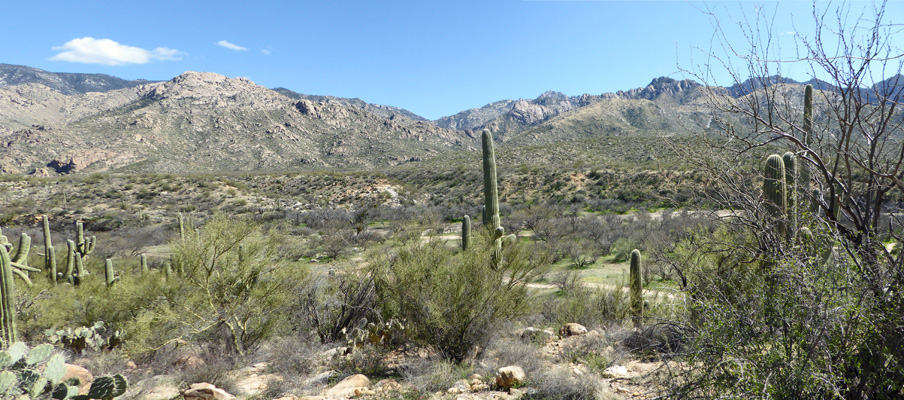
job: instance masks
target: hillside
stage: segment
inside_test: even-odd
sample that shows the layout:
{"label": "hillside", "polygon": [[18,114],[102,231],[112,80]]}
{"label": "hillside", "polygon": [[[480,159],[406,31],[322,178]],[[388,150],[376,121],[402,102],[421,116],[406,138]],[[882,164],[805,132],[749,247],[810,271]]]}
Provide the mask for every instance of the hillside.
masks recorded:
{"label": "hillside", "polygon": [[337,168],[364,168],[415,161],[453,149],[467,149],[473,140],[457,132],[438,128],[429,123],[402,118],[387,120],[364,110],[327,101],[294,100],[242,78],[231,78],[211,73],[188,72],[164,83],[149,84],[102,94],[64,95],[40,85],[13,86],[0,89],[0,137],[5,144],[0,150],[4,172],[49,172],[96,171],[172,172],[279,170]]}
{"label": "hillside", "polygon": [[[417,121],[427,121],[426,119],[408,110],[397,107],[369,103],[357,98],[344,98],[332,96],[318,95],[309,95],[295,92],[285,88],[275,88],[274,91],[290,98],[299,100],[304,99],[316,102],[327,102],[332,101],[348,107],[355,107],[363,109],[382,118],[393,119],[400,116]],[[443,127],[449,129],[454,129],[456,128]]]}
{"label": "hillside", "polygon": [[146,84],[152,82],[145,80],[127,80],[103,74],[65,73],[56,73],[20,65],[0,64],[0,87],[30,84],[40,84],[60,93],[69,95],[78,94],[84,94],[90,92],[107,92],[113,90],[128,88]]}

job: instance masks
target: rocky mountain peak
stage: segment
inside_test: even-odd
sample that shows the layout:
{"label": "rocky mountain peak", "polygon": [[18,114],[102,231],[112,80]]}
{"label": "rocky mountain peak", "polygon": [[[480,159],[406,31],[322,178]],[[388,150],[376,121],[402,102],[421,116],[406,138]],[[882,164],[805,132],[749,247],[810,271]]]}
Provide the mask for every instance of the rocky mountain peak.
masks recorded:
{"label": "rocky mountain peak", "polygon": [[157,101],[177,101],[189,99],[196,105],[206,104],[219,105],[226,103],[234,105],[257,105],[270,104],[287,100],[284,96],[256,84],[246,78],[230,78],[216,73],[188,71],[164,83],[151,86],[145,97]]}
{"label": "rocky mountain peak", "polygon": [[654,100],[664,95],[681,95],[692,89],[702,86],[694,80],[678,80],[664,76],[653,79],[646,87],[632,89],[627,91],[619,91],[616,93],[618,97],[633,99],[639,99]]}

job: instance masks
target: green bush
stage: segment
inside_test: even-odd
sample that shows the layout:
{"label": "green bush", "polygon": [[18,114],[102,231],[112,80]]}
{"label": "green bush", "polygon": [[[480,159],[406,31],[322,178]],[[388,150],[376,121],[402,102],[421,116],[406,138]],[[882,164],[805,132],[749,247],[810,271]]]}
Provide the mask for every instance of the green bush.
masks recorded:
{"label": "green bush", "polygon": [[542,272],[546,259],[545,255],[532,252],[525,244],[508,245],[503,252],[503,260],[496,265],[493,258],[494,249],[485,231],[473,238],[474,246],[463,252],[444,246],[440,240],[423,243],[419,240],[409,241],[394,252],[375,261],[372,265],[378,295],[382,301],[384,317],[406,320],[416,338],[424,344],[435,347],[444,357],[456,362],[464,360],[475,347],[485,344],[499,323],[525,313],[529,298],[526,284]]}

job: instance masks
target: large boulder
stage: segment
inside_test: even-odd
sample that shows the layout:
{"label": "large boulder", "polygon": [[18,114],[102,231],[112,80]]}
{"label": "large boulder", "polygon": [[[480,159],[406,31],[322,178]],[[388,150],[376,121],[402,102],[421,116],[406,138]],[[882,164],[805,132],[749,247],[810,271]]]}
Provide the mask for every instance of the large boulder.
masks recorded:
{"label": "large boulder", "polygon": [[560,330],[560,336],[565,337],[576,336],[585,334],[589,331],[585,327],[579,324],[575,323],[566,323]]}
{"label": "large boulder", "polygon": [[496,387],[507,389],[516,385],[523,384],[526,379],[526,375],[523,369],[518,366],[507,366],[499,369],[495,379]]}
{"label": "large boulder", "polygon": [[364,374],[355,374],[357,375],[352,375],[344,379],[328,390],[323,394],[329,397],[353,397],[358,393],[370,386],[370,380]]}
{"label": "large boulder", "polygon": [[216,387],[212,384],[204,382],[206,383],[196,383],[191,385],[183,394],[184,400],[232,400],[236,397],[221,389]]}
{"label": "large boulder", "polygon": [[66,370],[61,380],[64,382],[72,378],[75,378],[79,380],[79,394],[87,394],[91,384],[93,381],[93,376],[91,372],[81,366],[69,364],[65,364]]}

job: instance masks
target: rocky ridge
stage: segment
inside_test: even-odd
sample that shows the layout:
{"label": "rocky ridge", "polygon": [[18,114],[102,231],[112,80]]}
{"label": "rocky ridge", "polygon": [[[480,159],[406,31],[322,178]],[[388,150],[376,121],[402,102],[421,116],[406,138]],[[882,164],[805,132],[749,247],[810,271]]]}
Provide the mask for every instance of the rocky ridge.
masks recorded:
{"label": "rocky ridge", "polygon": [[40,84],[60,93],[69,95],[93,92],[104,92],[138,86],[153,82],[145,80],[127,80],[103,74],[63,73],[56,73],[20,65],[0,64],[0,87],[29,84]]}
{"label": "rocky ridge", "polygon": [[97,171],[173,172],[290,170],[294,169],[368,167],[416,161],[446,151],[468,148],[473,140],[460,133],[402,117],[387,120],[365,110],[328,101],[293,100],[243,78],[229,78],[215,73],[187,72],[169,81],[104,93],[65,95],[36,84],[0,88],[0,153],[6,171],[39,172],[43,168],[52,168],[52,172]]}

